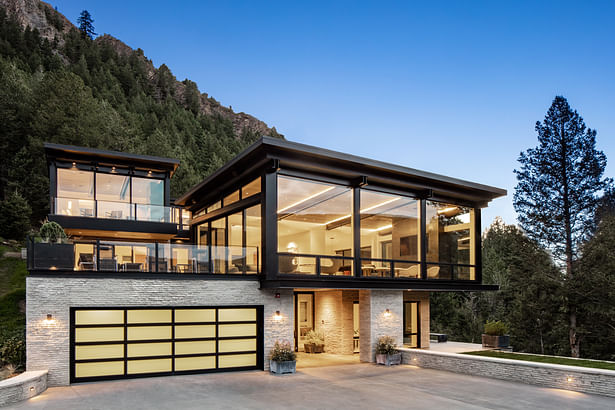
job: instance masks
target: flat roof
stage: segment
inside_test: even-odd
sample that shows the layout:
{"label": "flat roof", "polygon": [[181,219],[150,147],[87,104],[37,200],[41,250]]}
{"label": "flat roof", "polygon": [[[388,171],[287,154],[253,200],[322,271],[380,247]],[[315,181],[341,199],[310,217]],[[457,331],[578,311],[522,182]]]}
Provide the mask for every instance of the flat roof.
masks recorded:
{"label": "flat roof", "polygon": [[170,171],[171,175],[175,172],[181,162],[175,159],[138,154],[134,154],[115,151],[105,150],[83,147],[50,143],[44,143],[45,152],[48,158],[51,157],[58,159],[65,159],[69,160],[74,159],[83,159],[97,161],[103,161],[116,162],[126,164],[134,164],[141,166]]}
{"label": "flat roof", "polygon": [[507,194],[507,190],[495,187],[429,172],[317,147],[270,137],[262,137],[203,181],[193,187],[176,201],[177,204],[184,205],[193,198],[203,196],[223,185],[232,177],[239,175],[252,165],[267,159],[278,159],[282,169],[287,168],[319,173],[347,179],[365,176],[368,184],[391,186],[415,191],[432,190],[436,196],[458,198],[477,203],[484,203]]}

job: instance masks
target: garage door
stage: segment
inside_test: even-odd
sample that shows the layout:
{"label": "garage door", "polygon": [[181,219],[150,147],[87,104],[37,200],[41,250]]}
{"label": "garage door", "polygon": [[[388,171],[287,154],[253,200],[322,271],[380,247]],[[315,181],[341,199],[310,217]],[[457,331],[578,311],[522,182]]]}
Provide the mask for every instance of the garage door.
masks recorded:
{"label": "garage door", "polygon": [[262,333],[263,313],[262,306],[191,307],[71,308],[71,382],[220,371],[263,369],[263,337]]}

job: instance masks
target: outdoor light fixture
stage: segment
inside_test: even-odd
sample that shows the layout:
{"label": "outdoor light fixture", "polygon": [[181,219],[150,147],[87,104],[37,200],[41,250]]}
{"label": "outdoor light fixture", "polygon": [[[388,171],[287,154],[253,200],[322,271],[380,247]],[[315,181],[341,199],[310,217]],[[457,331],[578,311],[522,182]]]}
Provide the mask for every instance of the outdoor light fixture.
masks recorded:
{"label": "outdoor light fixture", "polygon": [[391,313],[389,309],[386,309],[384,313],[384,317],[388,317],[387,318],[391,316]]}
{"label": "outdoor light fixture", "polygon": [[34,391],[35,390],[34,386],[32,386],[28,389],[31,391]]}
{"label": "outdoor light fixture", "polygon": [[569,382],[569,383],[573,381],[573,378],[570,376],[567,377],[567,382]]}
{"label": "outdoor light fixture", "polygon": [[53,318],[52,314],[47,314],[46,317],[47,318],[43,320],[43,323],[46,325],[50,325],[55,324],[56,320]]}
{"label": "outdoor light fixture", "polygon": [[282,318],[281,314],[279,310],[278,310],[275,312],[274,319],[278,321],[282,319]]}

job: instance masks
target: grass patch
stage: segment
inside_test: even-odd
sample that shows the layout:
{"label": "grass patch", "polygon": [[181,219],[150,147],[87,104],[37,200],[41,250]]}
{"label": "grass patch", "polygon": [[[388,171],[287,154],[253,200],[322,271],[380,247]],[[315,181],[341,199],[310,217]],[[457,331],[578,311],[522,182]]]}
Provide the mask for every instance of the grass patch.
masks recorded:
{"label": "grass patch", "polygon": [[611,370],[615,370],[615,362],[600,361],[568,358],[555,356],[547,356],[527,354],[521,354],[486,350],[486,351],[467,352],[462,354],[489,357],[527,361],[544,363],[593,368]]}
{"label": "grass patch", "polygon": [[17,289],[21,289],[25,288],[25,280],[27,273],[26,261],[19,258],[8,257],[4,257],[4,252],[15,252],[21,249],[18,247],[12,247],[2,244],[4,245],[0,245],[0,297]]}

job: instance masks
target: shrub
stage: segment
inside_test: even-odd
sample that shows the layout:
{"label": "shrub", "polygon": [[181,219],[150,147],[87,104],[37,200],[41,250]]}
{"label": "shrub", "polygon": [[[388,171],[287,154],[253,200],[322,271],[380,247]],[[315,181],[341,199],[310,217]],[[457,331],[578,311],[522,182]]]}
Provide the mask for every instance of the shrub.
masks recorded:
{"label": "shrub", "polygon": [[484,333],[488,335],[495,336],[502,336],[508,333],[509,330],[507,325],[500,321],[487,321],[484,327]]}
{"label": "shrub", "polygon": [[14,366],[17,369],[21,369],[25,367],[26,357],[26,347],[24,335],[19,335],[4,340],[0,348],[0,359],[2,363]]}
{"label": "shrub", "polygon": [[67,238],[67,237],[63,229],[58,223],[51,221],[46,221],[41,227],[39,232],[41,237],[43,241],[48,242],[59,242]]}
{"label": "shrub", "polygon": [[321,332],[317,332],[313,330],[310,330],[306,335],[307,342],[310,344],[320,345],[324,345],[325,341],[324,340],[324,336]]}
{"label": "shrub", "polygon": [[382,336],[378,338],[376,349],[376,354],[393,354],[397,353],[397,348],[394,337],[389,336]]}
{"label": "shrub", "polygon": [[278,362],[291,361],[296,361],[296,355],[289,341],[276,341],[274,347],[271,352],[271,360]]}

